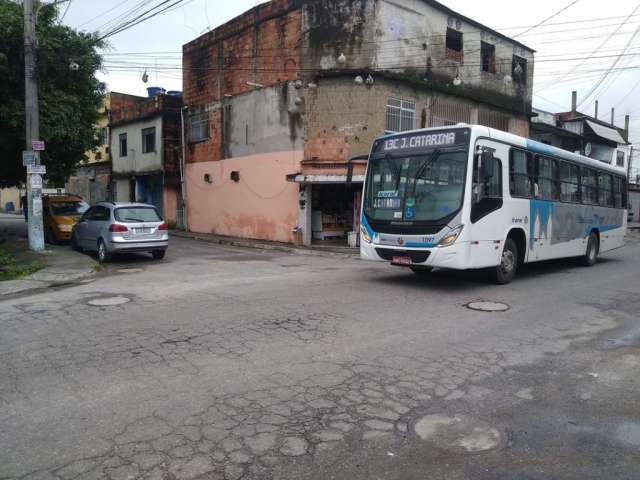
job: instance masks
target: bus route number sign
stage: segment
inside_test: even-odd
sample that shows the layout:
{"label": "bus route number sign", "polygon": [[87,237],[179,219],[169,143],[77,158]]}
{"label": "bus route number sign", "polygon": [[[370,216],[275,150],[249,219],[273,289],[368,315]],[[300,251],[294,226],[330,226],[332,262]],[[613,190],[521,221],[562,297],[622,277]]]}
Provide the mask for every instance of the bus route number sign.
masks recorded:
{"label": "bus route number sign", "polygon": [[428,149],[453,146],[466,143],[469,138],[468,131],[458,129],[454,130],[416,133],[384,139],[377,145],[377,150],[384,153],[395,153],[405,151],[414,151],[422,149]]}

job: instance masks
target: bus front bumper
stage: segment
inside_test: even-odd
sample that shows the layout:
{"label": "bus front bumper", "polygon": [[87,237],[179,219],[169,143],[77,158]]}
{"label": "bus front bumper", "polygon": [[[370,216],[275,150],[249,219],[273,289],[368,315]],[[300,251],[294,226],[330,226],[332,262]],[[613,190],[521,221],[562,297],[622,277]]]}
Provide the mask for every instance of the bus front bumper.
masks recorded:
{"label": "bus front bumper", "polygon": [[405,266],[421,266],[435,268],[443,268],[459,270],[465,270],[470,268],[469,256],[470,250],[470,246],[469,242],[458,242],[448,247],[436,247],[423,249],[419,248],[406,248],[383,245],[378,245],[361,241],[360,252],[362,260],[387,262],[394,263],[394,257],[407,257],[411,258],[411,263],[402,264]]}

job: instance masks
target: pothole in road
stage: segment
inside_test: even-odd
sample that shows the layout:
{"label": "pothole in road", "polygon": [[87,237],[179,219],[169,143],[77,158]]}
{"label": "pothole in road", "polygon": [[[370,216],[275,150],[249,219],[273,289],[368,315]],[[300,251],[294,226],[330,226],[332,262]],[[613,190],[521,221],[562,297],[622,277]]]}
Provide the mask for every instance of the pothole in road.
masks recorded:
{"label": "pothole in road", "polygon": [[509,310],[509,305],[502,303],[498,302],[486,301],[479,301],[475,302],[472,302],[465,305],[468,308],[472,310],[484,312],[503,312]]}
{"label": "pothole in road", "polygon": [[415,424],[414,429],[419,438],[429,442],[440,448],[460,453],[479,453],[495,449],[501,445],[502,436],[499,430],[491,426],[486,422],[462,415],[452,417],[444,414],[435,414],[423,417]]}
{"label": "pothole in road", "polygon": [[117,306],[125,304],[131,301],[131,299],[127,297],[123,296],[109,296],[105,297],[95,298],[88,301],[88,305],[99,307],[110,306]]}

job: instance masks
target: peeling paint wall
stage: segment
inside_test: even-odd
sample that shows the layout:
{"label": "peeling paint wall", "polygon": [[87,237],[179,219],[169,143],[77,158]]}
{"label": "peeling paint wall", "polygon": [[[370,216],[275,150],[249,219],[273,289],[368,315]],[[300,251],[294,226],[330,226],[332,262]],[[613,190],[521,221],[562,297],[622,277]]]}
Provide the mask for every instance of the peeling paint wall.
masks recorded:
{"label": "peeling paint wall", "polygon": [[[298,223],[298,205],[299,189],[297,184],[286,181],[286,175],[297,169],[302,158],[302,151],[288,151],[249,156],[218,161],[192,163],[187,165],[186,178],[188,184],[189,204],[188,212],[190,229],[195,232],[286,242],[294,242],[293,229]],[[230,177],[232,171],[239,172],[240,179],[235,183]],[[210,175],[211,183],[205,181],[205,174]]]}

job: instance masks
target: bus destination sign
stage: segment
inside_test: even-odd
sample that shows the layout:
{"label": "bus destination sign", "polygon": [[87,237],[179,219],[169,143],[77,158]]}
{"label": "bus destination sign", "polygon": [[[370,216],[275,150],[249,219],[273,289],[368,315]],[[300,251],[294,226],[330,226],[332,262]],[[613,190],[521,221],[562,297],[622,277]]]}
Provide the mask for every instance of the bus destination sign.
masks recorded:
{"label": "bus destination sign", "polygon": [[459,145],[467,145],[469,140],[469,131],[466,129],[454,129],[445,131],[413,133],[401,136],[396,136],[391,138],[379,140],[374,150],[377,153],[398,153],[406,151],[414,151],[424,149],[428,149],[448,147]]}

